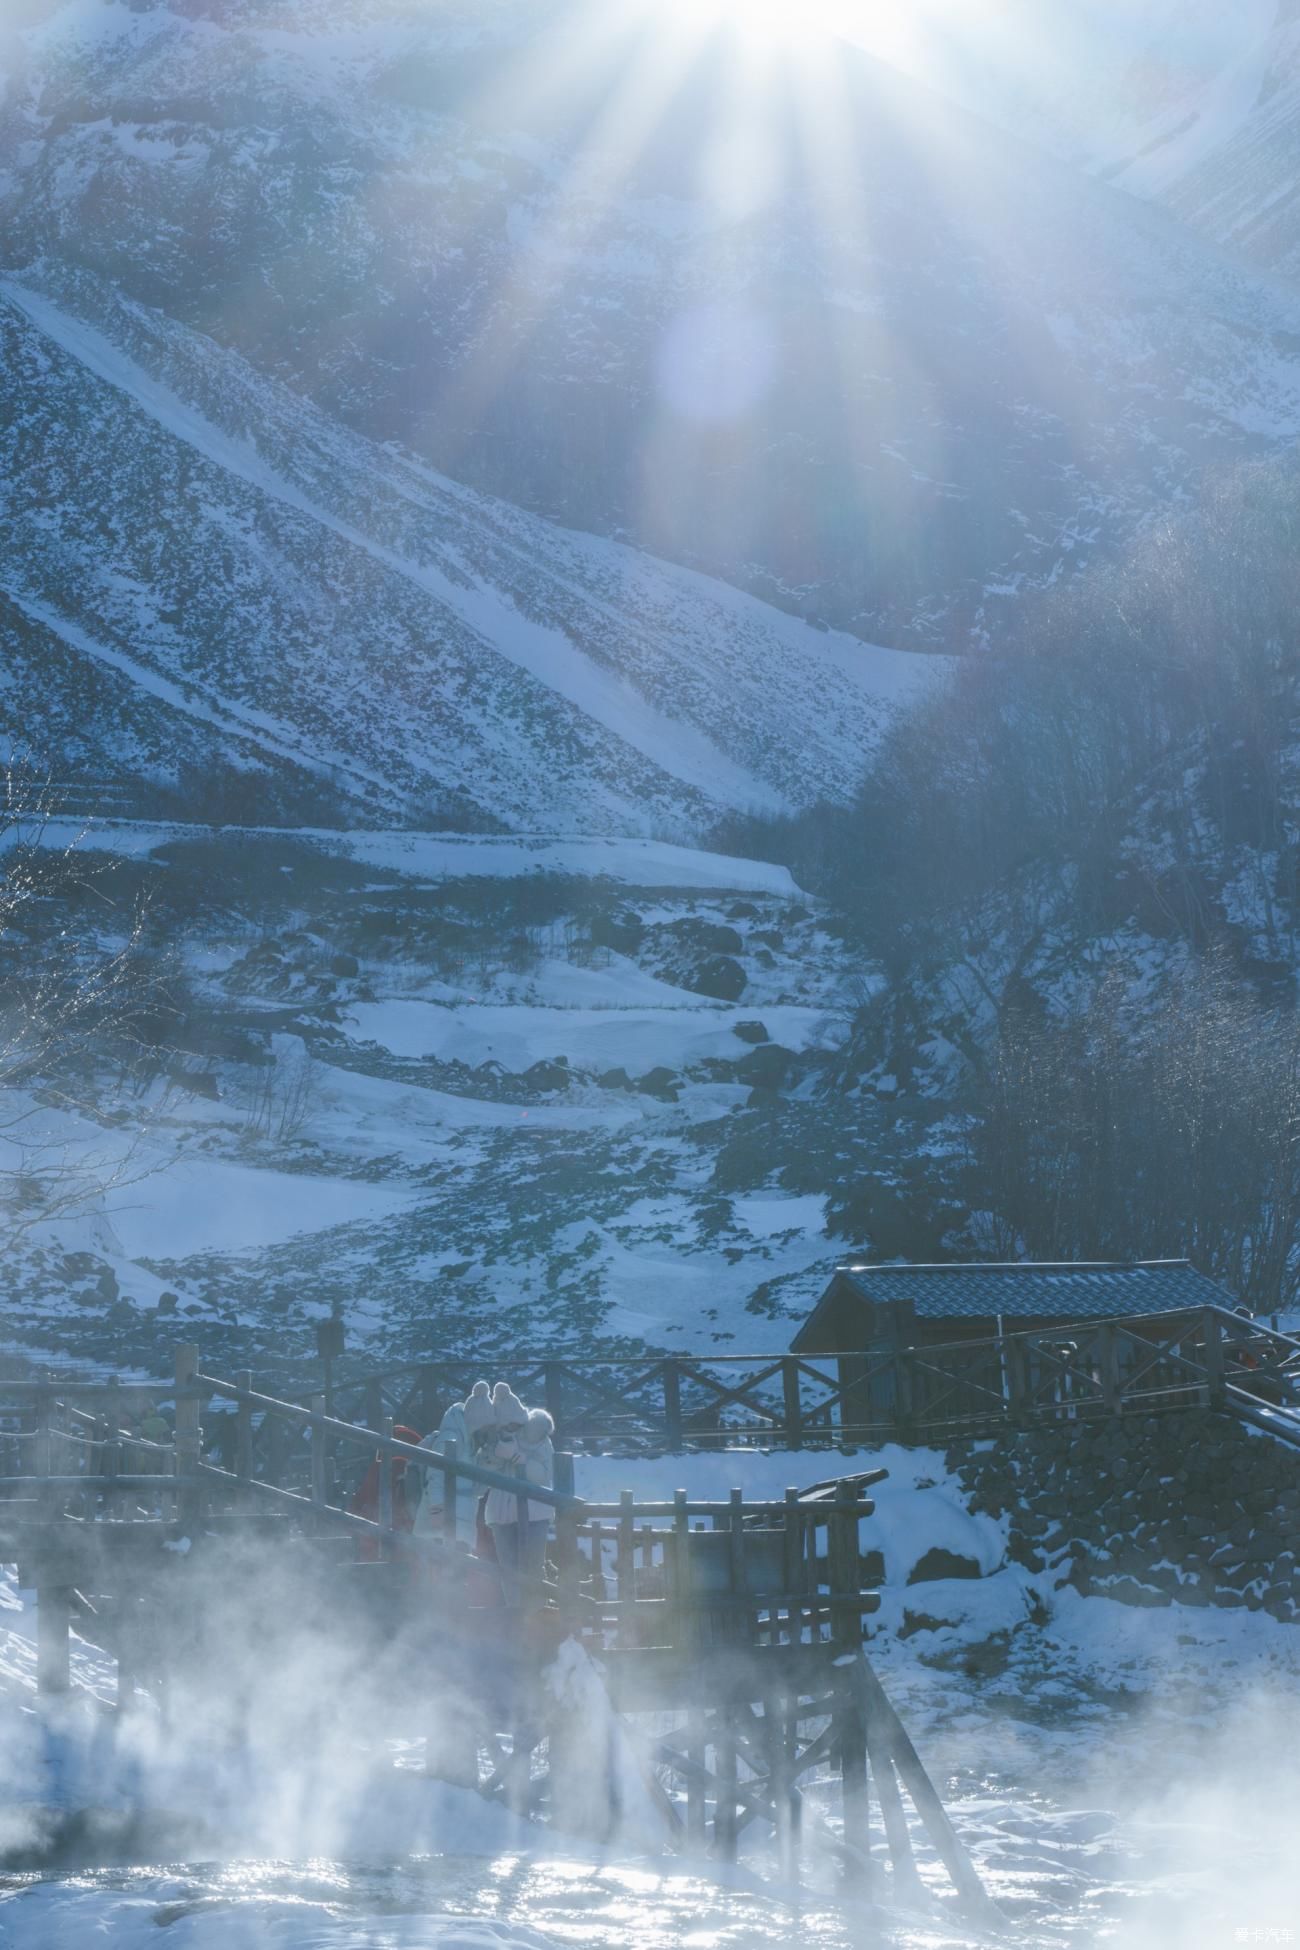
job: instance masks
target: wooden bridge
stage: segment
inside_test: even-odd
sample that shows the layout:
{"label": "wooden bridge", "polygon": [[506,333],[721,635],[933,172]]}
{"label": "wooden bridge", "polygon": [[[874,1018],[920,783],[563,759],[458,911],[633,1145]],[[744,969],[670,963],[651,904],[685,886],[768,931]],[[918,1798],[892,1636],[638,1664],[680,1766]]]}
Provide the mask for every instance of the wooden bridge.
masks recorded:
{"label": "wooden bridge", "polygon": [[[477,1378],[477,1364],[447,1362],[349,1378],[299,1401],[257,1387],[250,1371],[225,1378],[202,1371],[197,1349],[178,1349],[174,1373],[151,1384],[0,1380],[0,1553],[38,1593],[38,1686],[48,1694],[68,1687],[71,1628],[117,1657],[120,1706],[141,1689],[165,1702],[188,1673],[219,1687],[231,1643],[252,1643],[293,1668],[295,1619],[318,1616],[381,1662],[394,1645],[413,1646],[433,1688],[475,1702],[474,1776],[484,1792],[546,1814],[572,1742],[541,1677],[566,1641],[597,1662],[612,1705],[639,1742],[647,1777],[680,1844],[731,1856],[744,1829],[762,1823],[791,1851],[802,1825],[818,1825],[849,1873],[871,1878],[873,1826],[886,1843],[896,1892],[915,1884],[904,1790],[965,1904],[980,1908],[983,1896],[934,1791],[864,1652],[864,1623],[879,1601],[864,1579],[859,1528],[877,1472],[832,1476],[769,1501],[691,1499],[586,1501],[575,1495],[573,1449],[634,1453],[729,1445],[829,1451],[891,1440],[934,1441],[1039,1424],[1215,1405],[1300,1444],[1300,1343],[1215,1307],[835,1357],[663,1357],[630,1363],[545,1360],[490,1365],[526,1398],[545,1400],[558,1421],[556,1487],[526,1493],[553,1512],[546,1573],[524,1613],[507,1611],[454,1529],[458,1483],[519,1495],[518,1479],[398,1440],[395,1419],[429,1430]],[[437,1477],[438,1533],[412,1535],[395,1494],[395,1465]],[[378,1461],[377,1509],[355,1507],[358,1481]],[[829,1828],[828,1782],[839,1799]]]}
{"label": "wooden bridge", "polygon": [[[520,1479],[396,1439],[389,1415],[378,1429],[327,1413],[323,1394],[304,1406],[256,1390],[248,1373],[229,1379],[202,1372],[196,1349],[182,1348],[165,1386],[1,1382],[0,1560],[17,1560],[23,1584],[37,1589],[38,1686],[53,1693],[69,1685],[69,1628],[117,1656],[119,1708],[141,1688],[163,1703],[197,1672],[219,1689],[237,1643],[255,1643],[259,1661],[293,1666],[295,1620],[324,1618],[376,1661],[391,1644],[443,1694],[474,1699],[473,1777],[483,1792],[545,1816],[574,1740],[542,1677],[566,1641],[596,1662],[610,1701],[642,1756],[647,1784],[676,1843],[729,1858],[751,1824],[767,1826],[790,1861],[802,1830],[816,1827],[847,1875],[866,1888],[888,1854],[896,1894],[917,1890],[904,1791],[965,1908],[988,1912],[983,1892],[914,1749],[865,1655],[862,1624],[879,1602],[864,1582],[858,1530],[881,1470],[789,1488],[780,1500],[670,1498],[586,1503],[574,1493],[572,1455],[559,1452],[554,1490],[528,1485],[527,1501],[549,1506],[555,1527],[544,1578],[523,1611],[508,1611],[484,1587],[483,1567],[455,1537],[457,1483],[520,1495]],[[392,1466],[434,1474],[439,1528],[428,1535],[403,1527]],[[135,1416],[164,1396],[174,1405],[174,1436],[164,1444],[136,1433]],[[206,1430],[226,1403],[235,1429],[229,1468],[214,1459]],[[379,1460],[378,1515],[351,1508],[359,1475]]]}
{"label": "wooden bridge", "polygon": [[855,1355],[659,1356],[625,1361],[556,1356],[514,1361],[431,1361],[367,1373],[325,1374],[326,1401],[352,1421],[379,1428],[385,1416],[423,1431],[434,1428],[448,1402],[464,1397],[485,1364],[526,1400],[545,1404],[555,1421],[558,1441],[577,1452],[667,1454],[747,1443],[784,1450],[871,1446],[885,1441],[940,1442],[1053,1420],[1214,1406],[1269,1425],[1284,1439],[1300,1441],[1300,1342],[1225,1309],[1210,1307],[1113,1319],[1094,1319],[933,1344],[876,1347]]}

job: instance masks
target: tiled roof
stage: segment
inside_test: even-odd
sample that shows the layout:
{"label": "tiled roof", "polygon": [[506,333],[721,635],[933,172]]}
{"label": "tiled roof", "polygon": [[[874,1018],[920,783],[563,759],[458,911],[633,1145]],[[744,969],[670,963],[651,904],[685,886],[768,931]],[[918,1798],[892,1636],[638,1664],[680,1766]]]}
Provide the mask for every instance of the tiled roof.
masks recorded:
{"label": "tiled roof", "polygon": [[1062,1320],[1144,1314],[1214,1305],[1233,1306],[1233,1296],[1181,1259],[1146,1262],[955,1264],[920,1266],[843,1266],[836,1277],[847,1277],[870,1301],[912,1300],[919,1318],[1054,1317]]}

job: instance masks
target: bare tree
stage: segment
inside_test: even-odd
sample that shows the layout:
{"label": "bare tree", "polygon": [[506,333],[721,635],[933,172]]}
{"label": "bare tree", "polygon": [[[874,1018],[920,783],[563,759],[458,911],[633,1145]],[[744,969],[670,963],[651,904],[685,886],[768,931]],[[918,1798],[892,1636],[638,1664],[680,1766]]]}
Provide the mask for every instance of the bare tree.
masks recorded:
{"label": "bare tree", "polygon": [[109,1190],[135,1182],[153,1167],[142,1151],[144,1093],[166,1072],[163,1052],[175,1021],[176,1005],[155,955],[146,944],[144,909],[136,905],[125,913],[99,885],[80,846],[84,833],[53,818],[48,790],[29,762],[14,758],[0,775],[0,1236],[97,1206]]}
{"label": "bare tree", "polygon": [[1024,1004],[1006,1011],[970,1138],[974,1199],[995,1214],[996,1249],[1038,1258],[1123,1258],[1185,1254],[1258,1308],[1275,1307],[1292,1298],[1300,1276],[1300,1026],[1293,1010],[1270,1008],[1235,977],[1222,957],[1209,957],[1177,977],[1156,1014],[1139,1013],[1119,976],[1102,980],[1087,1005],[1068,1018],[1053,1018]]}

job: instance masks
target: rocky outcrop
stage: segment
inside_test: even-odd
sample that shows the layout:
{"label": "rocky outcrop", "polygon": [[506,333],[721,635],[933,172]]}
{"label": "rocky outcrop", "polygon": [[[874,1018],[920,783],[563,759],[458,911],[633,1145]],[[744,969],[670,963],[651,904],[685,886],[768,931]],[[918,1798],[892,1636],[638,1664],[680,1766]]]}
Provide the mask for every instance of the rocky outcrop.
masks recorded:
{"label": "rocky outcrop", "polygon": [[1010,1517],[1009,1556],[1033,1571],[1056,1569],[1074,1588],[1140,1606],[1215,1606],[1262,1609],[1283,1620],[1300,1620],[1300,1453],[1222,1414],[1191,1409],[1177,1414],[1067,1423],[998,1440],[954,1445],[947,1460],[967,1490],[971,1511]]}

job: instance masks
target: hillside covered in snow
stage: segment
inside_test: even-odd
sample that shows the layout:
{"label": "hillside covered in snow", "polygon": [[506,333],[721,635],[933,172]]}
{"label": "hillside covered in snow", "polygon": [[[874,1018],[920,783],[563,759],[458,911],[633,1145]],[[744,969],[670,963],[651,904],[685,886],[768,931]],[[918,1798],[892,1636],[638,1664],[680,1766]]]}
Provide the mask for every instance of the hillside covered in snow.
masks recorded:
{"label": "hillside covered in snow", "polygon": [[1232,260],[1168,214],[1045,155],[847,44],[778,63],[700,11],[585,0],[239,0],[239,4],[37,0],[7,34],[0,116],[0,216],[6,270],[23,278],[46,261],[95,271],[124,296],[198,329],[369,438],[396,441],[462,483],[572,527],[621,537],[871,641],[945,649],[996,630],[1008,602],[1121,545],[1155,508],[1192,495],[1205,469],[1276,449],[1300,429],[1300,314],[1293,293]]}
{"label": "hillside covered in snow", "polygon": [[43,284],[0,280],[0,328],[7,383],[0,424],[7,548],[0,580],[0,615],[10,675],[0,712],[16,743],[39,725],[42,755],[61,775],[78,775],[203,812],[225,802],[235,816],[308,808],[373,820],[476,829],[701,832],[725,811],[794,809],[825,795],[847,799],[891,710],[935,678],[935,664],[812,627],[724,586],[606,541],[560,529],[434,474],[410,453],[353,435],[210,341],[123,297],[102,278],[49,271]]}

